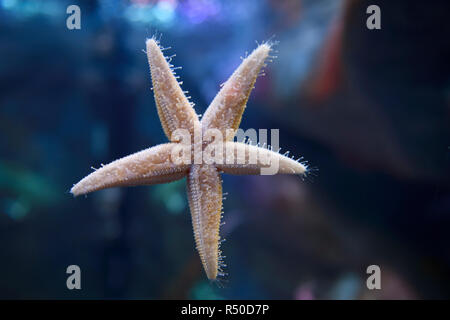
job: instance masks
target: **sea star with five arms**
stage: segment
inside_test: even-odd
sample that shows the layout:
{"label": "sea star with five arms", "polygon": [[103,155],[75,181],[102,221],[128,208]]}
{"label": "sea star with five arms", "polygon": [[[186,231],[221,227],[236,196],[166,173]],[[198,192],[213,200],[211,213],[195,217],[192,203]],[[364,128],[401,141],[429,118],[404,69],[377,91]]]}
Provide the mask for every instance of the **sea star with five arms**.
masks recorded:
{"label": "sea star with five arms", "polygon": [[[221,88],[200,120],[192,105],[182,90],[170,64],[164,56],[157,40],[151,38],[146,41],[146,50],[150,67],[153,88],[158,114],[164,131],[171,142],[152,147],[109,163],[90,174],[73,186],[71,193],[76,196],[107,188],[124,186],[147,185],[171,182],[187,176],[187,191],[196,246],[208,279],[214,280],[217,276],[222,275],[219,228],[222,215],[222,188],[221,173],[242,175],[247,174],[255,175],[260,174],[262,168],[267,167],[269,163],[260,159],[275,159],[279,164],[278,173],[304,175],[307,170],[306,165],[269,149],[245,143],[234,142],[234,135],[239,126],[248,98],[258,76],[271,50],[270,43],[262,43],[245,59]],[[235,163],[199,163],[179,163],[171,160],[172,151],[180,141],[171,136],[177,128],[186,130],[193,136],[198,132],[204,132],[211,128],[218,129],[223,135],[223,145],[235,151]],[[258,155],[256,163],[250,163],[249,159],[254,155]],[[200,150],[204,150],[207,144],[202,140]],[[191,153],[195,156],[193,147]]]}

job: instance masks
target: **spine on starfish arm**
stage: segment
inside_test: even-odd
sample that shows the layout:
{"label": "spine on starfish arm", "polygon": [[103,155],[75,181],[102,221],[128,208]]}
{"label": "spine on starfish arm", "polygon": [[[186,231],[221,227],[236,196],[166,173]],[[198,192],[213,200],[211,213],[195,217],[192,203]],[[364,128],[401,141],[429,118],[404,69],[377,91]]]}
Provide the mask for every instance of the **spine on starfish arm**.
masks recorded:
{"label": "spine on starfish arm", "polygon": [[238,129],[246,104],[258,76],[261,70],[265,65],[265,61],[269,56],[271,49],[271,43],[267,42],[258,46],[249,56],[244,59],[240,65],[225,83],[219,92],[213,100],[202,118],[201,122],[204,131],[210,128],[216,128],[222,131],[222,134],[226,141],[233,139],[235,131]]}

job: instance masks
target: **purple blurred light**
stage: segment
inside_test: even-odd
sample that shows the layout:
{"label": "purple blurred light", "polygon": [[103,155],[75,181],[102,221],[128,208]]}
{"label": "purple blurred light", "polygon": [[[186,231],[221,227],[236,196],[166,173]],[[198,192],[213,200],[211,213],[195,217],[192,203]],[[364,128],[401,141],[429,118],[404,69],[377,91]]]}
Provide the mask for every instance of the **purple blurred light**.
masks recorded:
{"label": "purple blurred light", "polygon": [[221,8],[219,2],[215,0],[187,0],[179,3],[179,9],[182,15],[186,16],[192,24],[197,24],[205,21],[212,18],[216,17],[219,13]]}

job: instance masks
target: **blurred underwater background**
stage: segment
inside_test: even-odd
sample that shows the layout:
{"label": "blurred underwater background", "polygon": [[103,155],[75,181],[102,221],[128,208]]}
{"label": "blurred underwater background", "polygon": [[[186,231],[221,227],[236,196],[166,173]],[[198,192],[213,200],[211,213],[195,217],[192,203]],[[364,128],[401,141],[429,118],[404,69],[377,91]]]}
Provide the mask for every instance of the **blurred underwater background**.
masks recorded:
{"label": "blurred underwater background", "polygon": [[[5,299],[97,299],[441,299],[450,297],[450,30],[448,1],[284,0],[127,0],[68,1],[46,0],[0,0],[0,298]],[[144,40],[156,34],[160,38],[175,66],[183,66],[177,72],[196,105],[196,112],[202,114],[223,83],[257,42],[276,40],[277,58],[267,66],[250,97],[241,128],[280,128],[280,148],[297,157],[302,156],[319,171],[304,181],[296,176],[223,176],[225,192],[229,194],[224,203],[224,225],[220,233],[228,240],[222,245],[228,275],[223,289],[207,281],[195,248],[184,180],[163,185],[105,190],[74,199],[69,192],[72,185],[103,163],[167,141],[156,112]],[[80,265],[82,290],[66,289],[66,267],[73,264]],[[74,4],[81,8],[81,30],[69,30],[66,26],[67,6]],[[366,289],[367,266],[380,265],[382,290]],[[366,8],[374,3],[381,8],[381,30],[368,30]]]}

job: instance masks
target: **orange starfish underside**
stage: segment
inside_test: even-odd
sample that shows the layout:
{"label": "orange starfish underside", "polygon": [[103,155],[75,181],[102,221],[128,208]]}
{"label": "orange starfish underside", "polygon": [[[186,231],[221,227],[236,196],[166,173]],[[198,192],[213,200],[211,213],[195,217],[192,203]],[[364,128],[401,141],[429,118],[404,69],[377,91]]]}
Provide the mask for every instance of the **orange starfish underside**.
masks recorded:
{"label": "orange starfish underside", "polygon": [[[222,187],[220,173],[260,175],[261,169],[269,167],[271,161],[278,161],[278,173],[304,175],[307,170],[305,165],[271,150],[250,144],[234,142],[235,133],[238,128],[251,91],[260,72],[271,50],[269,42],[259,45],[239,66],[223,86],[208,108],[201,120],[181,88],[174,74],[172,67],[164,56],[158,42],[153,38],[146,41],[147,54],[152,78],[154,95],[158,113],[164,131],[171,142],[155,146],[114,161],[91,173],[72,187],[71,193],[76,196],[107,188],[124,186],[147,185],[170,182],[187,177],[187,191],[196,245],[207,277],[213,280],[222,274],[219,230],[222,213]],[[235,154],[234,161],[206,163],[172,161],[174,150],[179,146],[180,140],[173,134],[180,129],[184,130],[194,137],[199,133],[204,133],[211,129],[219,130],[222,134],[224,148]],[[191,155],[194,158],[206,148],[208,143],[201,140],[192,139]],[[256,162],[249,161],[255,157]]]}

